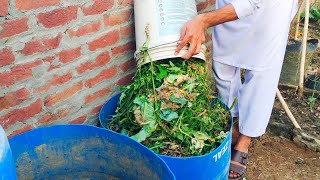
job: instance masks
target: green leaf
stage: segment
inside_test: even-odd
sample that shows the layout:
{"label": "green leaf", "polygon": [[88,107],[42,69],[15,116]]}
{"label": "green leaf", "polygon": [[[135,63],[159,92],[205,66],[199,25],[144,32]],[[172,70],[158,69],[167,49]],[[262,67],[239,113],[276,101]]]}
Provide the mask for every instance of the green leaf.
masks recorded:
{"label": "green leaf", "polygon": [[150,132],[144,128],[143,129],[139,131],[136,135],[130,137],[133,139],[139,142],[145,141],[146,139],[152,135],[152,132]]}
{"label": "green leaf", "polygon": [[126,93],[124,91],[123,94],[122,92],[118,102],[121,103],[124,98],[126,97]]}
{"label": "green leaf", "polygon": [[157,74],[156,77],[157,80],[161,80],[165,78],[166,76],[167,78],[168,73],[166,69],[162,66],[161,65],[157,65],[157,66],[159,70],[161,72]]}
{"label": "green leaf", "polygon": [[179,140],[183,141],[184,137],[182,134],[178,134],[177,137]]}
{"label": "green leaf", "polygon": [[173,93],[170,98],[170,102],[171,101],[175,103],[180,104],[184,106],[184,105],[188,104],[189,107],[190,102],[185,98],[176,98],[176,97]]}
{"label": "green leaf", "polygon": [[199,84],[197,83],[191,82],[187,84],[184,88],[188,93],[192,93],[193,89]]}
{"label": "green leaf", "polygon": [[222,131],[224,129],[221,127],[222,126],[217,123],[214,124],[214,129],[219,130],[217,131]]}
{"label": "green leaf", "polygon": [[134,101],[134,103],[138,104],[142,104],[140,105],[143,118],[147,121],[148,124],[143,127],[138,133],[132,136],[132,138],[139,142],[141,142],[145,140],[152,135],[152,131],[153,133],[156,129],[156,119],[153,105],[150,101],[149,103],[146,98],[136,98]]}
{"label": "green leaf", "polygon": [[148,121],[154,122],[156,121],[155,112],[154,108],[152,103],[148,102],[146,102],[141,106],[141,110],[143,118],[148,122],[150,122]]}
{"label": "green leaf", "polygon": [[122,129],[121,132],[121,134],[128,136],[128,130],[124,129]]}
{"label": "green leaf", "polygon": [[168,78],[168,82],[172,84],[172,82],[173,84],[175,80],[176,81],[178,77],[178,75],[174,74],[169,74]]}
{"label": "green leaf", "polygon": [[178,118],[179,117],[178,113],[169,108],[168,108],[166,109],[165,109],[160,112],[160,118],[168,122],[169,122],[173,120]]}
{"label": "green leaf", "polygon": [[181,68],[180,68],[176,66],[170,61],[171,62],[169,62],[171,67],[167,69],[171,71],[172,71],[172,72],[177,74],[181,72]]}
{"label": "green leaf", "polygon": [[146,102],[147,102],[147,101],[146,97],[143,97],[137,96],[134,100],[133,102],[138,105],[141,106]]}

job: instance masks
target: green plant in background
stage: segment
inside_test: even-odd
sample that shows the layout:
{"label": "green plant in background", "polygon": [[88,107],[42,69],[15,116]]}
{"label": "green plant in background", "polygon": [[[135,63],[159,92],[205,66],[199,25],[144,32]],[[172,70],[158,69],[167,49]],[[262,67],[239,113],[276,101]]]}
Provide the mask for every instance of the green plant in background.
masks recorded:
{"label": "green plant in background", "polygon": [[314,93],[312,96],[308,97],[308,103],[311,109],[313,109],[316,103],[317,97],[314,97]]}
{"label": "green plant in background", "polygon": [[316,96],[315,97],[315,92],[316,82],[313,89],[313,91],[312,96],[308,97],[308,102],[310,109],[313,109],[315,106],[316,102],[320,95]]}
{"label": "green plant in background", "polygon": [[[309,12],[310,12],[309,18],[310,20],[314,20],[315,21],[320,20],[320,12],[318,2],[317,0],[311,7]],[[301,14],[301,18],[305,18],[305,12],[302,12]]]}

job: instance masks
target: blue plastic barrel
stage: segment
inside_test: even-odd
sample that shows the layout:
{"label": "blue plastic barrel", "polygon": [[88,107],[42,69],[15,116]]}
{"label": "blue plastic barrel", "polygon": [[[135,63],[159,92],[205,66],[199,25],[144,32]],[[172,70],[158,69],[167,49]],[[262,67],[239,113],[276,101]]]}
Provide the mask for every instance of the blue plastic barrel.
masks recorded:
{"label": "blue plastic barrel", "polygon": [[128,179],[132,180],[141,179],[159,179],[168,180],[175,179],[173,174],[163,160],[151,151],[137,142],[127,137],[108,130],[86,125],[58,125],[56,126],[44,127],[27,132],[9,139],[17,172],[18,179],[110,179],[114,180],[121,179]]}
{"label": "blue plastic barrel", "polygon": [[[198,156],[181,158],[159,155],[167,164],[170,168],[174,174],[177,180],[221,180],[228,179],[229,165],[231,158],[231,133],[226,137],[226,138],[221,145],[212,152],[203,156]],[[105,128],[108,120],[115,114],[115,111],[118,105],[117,103],[121,94],[118,94],[106,102],[100,111],[99,117],[101,126]],[[219,103],[228,110],[226,106],[217,99],[214,99],[214,102]],[[229,122],[232,123],[232,121]]]}
{"label": "blue plastic barrel", "polygon": [[0,125],[0,180],[13,180],[17,179],[16,176],[15,169],[13,161],[12,155],[9,144],[7,138],[7,137],[2,127]]}

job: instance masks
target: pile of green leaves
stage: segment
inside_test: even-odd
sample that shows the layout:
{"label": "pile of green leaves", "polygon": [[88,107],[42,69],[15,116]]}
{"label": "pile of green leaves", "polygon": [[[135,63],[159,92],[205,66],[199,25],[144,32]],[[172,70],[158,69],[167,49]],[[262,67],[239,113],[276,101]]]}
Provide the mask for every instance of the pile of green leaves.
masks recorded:
{"label": "pile of green leaves", "polygon": [[112,130],[129,136],[148,147],[156,153],[178,157],[195,156],[203,155],[212,151],[224,140],[228,133],[228,121],[230,113],[223,108],[219,103],[212,103],[211,89],[207,82],[207,65],[205,62],[192,59],[189,60],[175,59],[152,62],[138,67],[133,83],[127,86],[122,88],[122,92],[115,115],[109,121],[107,127]]}

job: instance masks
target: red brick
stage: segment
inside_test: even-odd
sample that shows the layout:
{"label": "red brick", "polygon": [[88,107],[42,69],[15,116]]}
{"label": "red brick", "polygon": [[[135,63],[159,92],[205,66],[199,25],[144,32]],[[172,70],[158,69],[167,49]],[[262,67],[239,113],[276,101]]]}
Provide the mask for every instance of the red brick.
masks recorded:
{"label": "red brick", "polygon": [[100,14],[112,8],[113,8],[114,4],[115,1],[111,0],[94,0],[94,1],[93,5],[89,6],[86,6],[86,5],[82,7],[82,9],[83,13],[87,16],[90,15]]}
{"label": "red brick", "polygon": [[97,115],[100,111],[102,107],[102,105],[100,105],[94,108],[93,109],[91,112],[91,115]]}
{"label": "red brick", "polygon": [[117,83],[117,85],[122,86],[124,86],[132,83],[133,81],[134,73],[130,74],[120,79]]}
{"label": "red brick", "polygon": [[24,80],[28,78],[32,77],[32,68],[33,68],[43,63],[39,60],[36,60],[36,61],[29,63],[24,64],[12,67],[10,71],[8,72],[6,72],[0,73],[0,79],[1,79],[0,83],[0,87],[10,86],[14,84],[16,82]]}
{"label": "red brick", "polygon": [[89,104],[95,100],[99,98],[101,98],[107,95],[110,91],[110,90],[109,88],[105,88],[103,89],[98,91],[91,95],[88,95],[85,99],[85,103],[88,104]]}
{"label": "red brick", "polygon": [[17,10],[25,10],[38,9],[36,8],[51,6],[60,3],[60,0],[15,0],[15,3]]}
{"label": "red brick", "polygon": [[85,120],[87,119],[87,115],[82,115],[84,116],[81,116],[69,122],[69,124],[84,124]]}
{"label": "red brick", "polygon": [[106,27],[111,26],[113,26],[121,24],[130,20],[133,10],[131,9],[129,9],[127,10],[115,13],[113,13],[109,15],[105,15],[104,18],[104,22]]}
{"label": "red brick", "polygon": [[69,29],[68,31],[67,31],[70,37],[72,38],[76,36],[77,37],[85,36],[86,35],[99,31],[101,27],[100,26],[100,21],[95,21],[97,22],[90,23],[81,27],[76,30]]}
{"label": "red brick", "polygon": [[29,131],[33,129],[33,125],[31,124],[27,125],[26,125],[22,127],[21,128],[16,130],[12,132],[13,133],[9,135],[8,138],[10,138],[23,133]]}
{"label": "red brick", "polygon": [[96,59],[97,64],[100,65],[104,65],[110,61],[110,56],[108,51],[107,51],[105,52],[104,52],[99,55],[98,56]]}
{"label": "red brick", "polygon": [[80,57],[81,55],[81,47],[77,48],[68,50],[61,51],[59,54],[59,56],[60,62],[64,63],[64,64],[72,61]]}
{"label": "red brick", "polygon": [[11,70],[11,75],[15,83],[16,82],[21,81],[30,77],[32,77],[32,68],[36,67],[42,64],[43,63],[39,60],[35,60],[35,61],[12,67]]}
{"label": "red brick", "polygon": [[0,16],[6,16],[8,14],[9,4],[9,0],[0,0]]}
{"label": "red brick", "polygon": [[65,8],[57,9],[50,12],[42,13],[41,13],[37,15],[38,21],[39,23],[43,24],[44,27],[49,28],[60,26],[64,25],[77,18],[77,13],[78,7],[76,6],[71,6],[67,8]]}
{"label": "red brick", "polygon": [[107,69],[103,71],[95,77],[87,80],[85,84],[86,84],[87,87],[91,88],[95,85],[105,80],[109,79],[113,77],[117,74],[117,68],[118,67],[114,66],[111,68]]}
{"label": "red brick", "polygon": [[110,61],[110,57],[108,52],[107,51],[101,54],[97,57],[95,62],[86,62],[77,67],[76,68],[76,69],[79,75],[80,74],[81,74],[89,70],[95,69],[96,68],[101,67],[105,65]]}
{"label": "red brick", "polygon": [[14,82],[12,77],[11,76],[11,72],[0,72],[0,80],[1,78],[0,84],[0,88],[5,87],[7,87],[13,85]]}
{"label": "red brick", "polygon": [[89,50],[94,51],[100,48],[105,48],[103,47],[109,46],[118,42],[119,38],[119,31],[115,30],[111,32],[110,32],[105,35],[93,41],[88,43],[89,49]]}
{"label": "red brick", "polygon": [[60,44],[62,38],[62,34],[61,33],[56,36],[57,37],[51,38],[45,37],[37,39],[34,39],[29,42],[27,42],[21,52],[24,55],[31,55],[33,54],[42,52],[47,51],[52,49],[56,49]]}
{"label": "red brick", "polygon": [[135,32],[134,24],[130,24],[128,25],[127,25],[123,27],[120,28],[120,31],[121,37],[126,36],[124,37],[128,36],[132,36],[136,33]]}
{"label": "red brick", "polygon": [[199,3],[197,5],[197,10],[198,12],[203,10],[207,8],[209,3],[206,1],[205,2]]}
{"label": "red brick", "polygon": [[55,75],[49,83],[44,86],[41,87],[36,89],[35,92],[38,93],[42,93],[48,91],[52,86],[56,86],[64,84],[72,79],[72,74],[70,71],[69,73],[64,75],[60,76]]}
{"label": "red brick", "polygon": [[216,0],[209,0],[209,4],[211,5],[215,5],[216,4]]}
{"label": "red brick", "polygon": [[12,51],[8,49],[3,49],[1,50],[0,51],[0,67],[7,65],[8,65],[14,62],[15,58]]}
{"label": "red brick", "polygon": [[15,124],[17,122],[22,122],[31,118],[38,114],[42,111],[42,103],[40,99],[38,99],[33,103],[26,107],[24,107],[20,109],[16,109],[0,117],[0,124],[2,124],[5,130],[8,126]]}
{"label": "red brick", "polygon": [[76,84],[61,92],[54,94],[51,95],[45,98],[45,105],[48,106],[54,106],[54,105],[67,99],[70,98],[75,94],[82,89],[83,85],[82,82],[80,82]]}
{"label": "red brick", "polygon": [[44,115],[44,116],[39,119],[38,124],[41,125],[47,125],[51,124],[55,121],[59,120],[65,117],[71,113],[71,110],[69,109],[61,109],[63,110],[58,110],[58,112],[54,113],[49,113],[49,112]]}
{"label": "red brick", "polygon": [[13,36],[24,32],[28,31],[29,28],[28,23],[28,19],[27,17],[23,17],[19,19],[7,20],[1,23],[0,26],[2,29],[2,31],[0,31],[0,38],[5,38]]}
{"label": "red brick", "polygon": [[133,41],[129,42],[127,44],[112,48],[112,54],[113,56],[118,54],[131,52],[134,51],[135,51],[135,42]]}
{"label": "red brick", "polygon": [[121,65],[120,66],[121,71],[122,69],[122,72],[127,72],[127,71],[136,67],[136,63],[134,59],[132,59],[126,62]]}
{"label": "red brick", "polygon": [[14,92],[10,92],[1,97],[0,95],[0,111],[1,111],[8,108],[13,107],[23,102],[30,97],[30,93],[29,92],[25,87]]}
{"label": "red brick", "polygon": [[44,62],[46,62],[50,64],[50,66],[48,70],[46,71],[49,72],[53,70],[61,67],[61,64],[55,64],[52,62],[56,59],[56,55],[51,55],[53,56],[44,57],[46,58],[40,59]]}
{"label": "red brick", "polygon": [[119,0],[118,3],[119,7],[121,7],[132,6],[134,1],[132,0]]}

